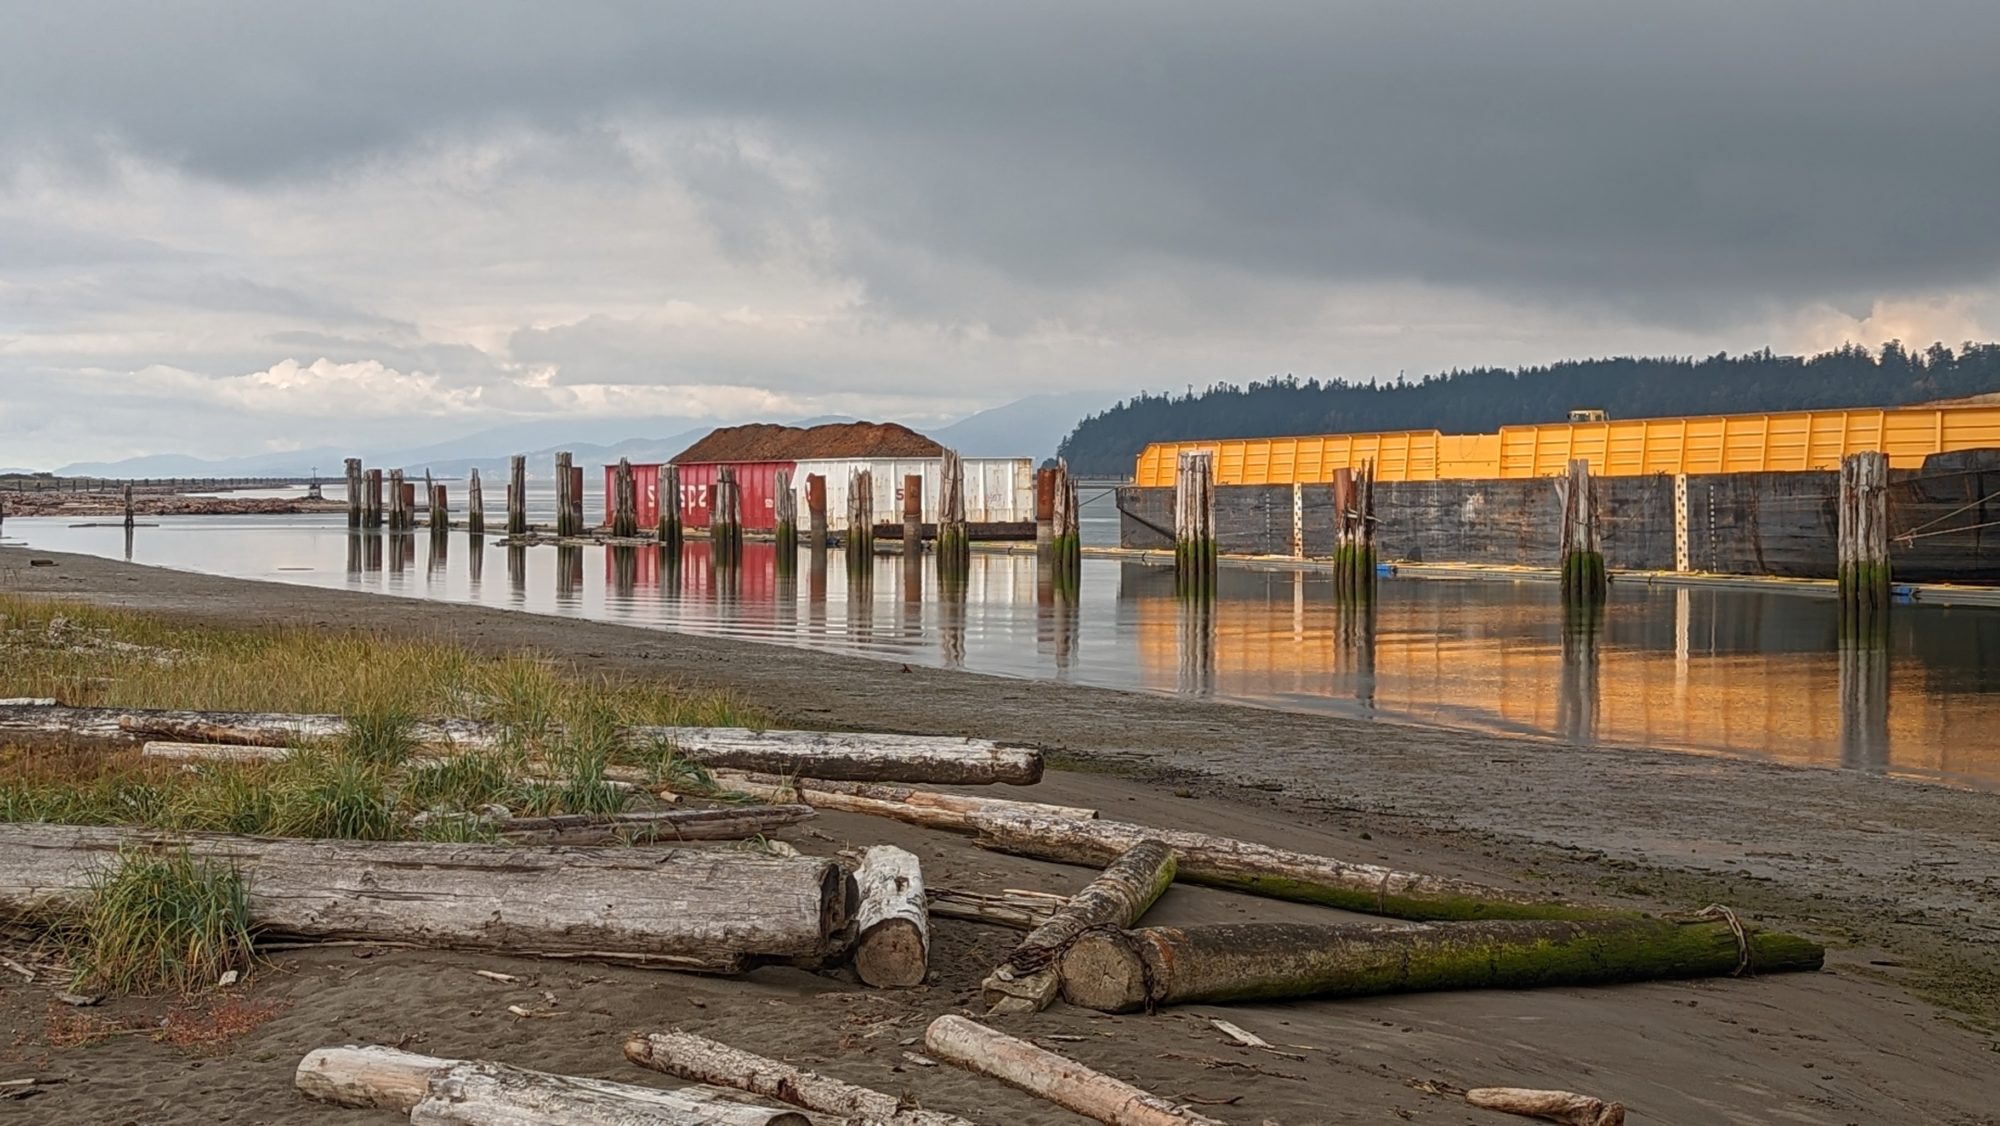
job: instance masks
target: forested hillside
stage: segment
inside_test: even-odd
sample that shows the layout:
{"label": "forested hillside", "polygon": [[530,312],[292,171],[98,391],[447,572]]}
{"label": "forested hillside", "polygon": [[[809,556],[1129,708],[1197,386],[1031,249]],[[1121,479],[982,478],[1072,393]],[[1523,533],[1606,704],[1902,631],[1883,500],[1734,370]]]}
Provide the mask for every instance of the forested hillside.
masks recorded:
{"label": "forested hillside", "polygon": [[1511,423],[1563,420],[1572,408],[1603,408],[1614,418],[1753,412],[1829,407],[1896,405],[2000,390],[2000,344],[1968,344],[1959,352],[1938,343],[1919,353],[1892,342],[1877,352],[1855,345],[1808,357],[1759,353],[1704,358],[1606,358],[1508,370],[1479,368],[1378,384],[1278,378],[1241,387],[1219,384],[1190,395],[1142,395],[1082,420],[1059,449],[1075,473],[1129,476],[1137,453],[1151,441],[1433,428],[1449,433],[1484,432]]}

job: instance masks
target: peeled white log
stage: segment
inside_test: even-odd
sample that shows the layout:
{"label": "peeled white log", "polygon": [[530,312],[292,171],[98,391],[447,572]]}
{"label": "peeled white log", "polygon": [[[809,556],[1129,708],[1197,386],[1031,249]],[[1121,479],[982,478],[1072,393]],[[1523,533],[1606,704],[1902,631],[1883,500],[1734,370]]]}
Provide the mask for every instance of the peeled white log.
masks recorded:
{"label": "peeled white log", "polygon": [[295,1087],[313,1099],[347,1107],[388,1109],[407,1112],[425,1097],[430,1078],[460,1062],[381,1046],[350,1046],[315,1049],[302,1058],[295,1072]]}
{"label": "peeled white log", "polygon": [[855,917],[857,938],[854,960],[855,971],[864,983],[879,988],[909,988],[921,985],[927,972],[929,947],[928,907],[918,858],[904,849],[886,845],[867,848],[854,874],[859,894]]}
{"label": "peeled white log", "polygon": [[1072,820],[1094,820],[1099,814],[1093,809],[923,790],[892,784],[835,781],[815,778],[788,778],[779,775],[730,771],[714,771],[714,782],[729,789],[768,800],[802,802],[815,808],[868,814],[944,830],[971,831],[970,815],[986,813],[1012,814]]}
{"label": "peeled white log", "polygon": [[704,1088],[665,1091],[612,1082],[555,1075],[489,1063],[438,1058],[380,1046],[318,1049],[306,1055],[295,1072],[295,1086],[311,1098],[348,1107],[386,1109],[411,1114],[411,1122],[471,1126],[511,1126],[552,1122],[629,1126],[656,1123],[666,1126],[806,1126],[806,1117],[792,1112],[746,1105]]}
{"label": "peeled white log", "polygon": [[1032,930],[1046,922],[1068,901],[1068,897],[1050,893],[1010,890],[999,893],[980,893],[949,889],[926,888],[930,915],[1009,927],[1021,930]]}
{"label": "peeled white log", "polygon": [[984,981],[981,992],[990,1012],[1009,1014],[1040,1012],[1051,1004],[1061,988],[1061,974],[1057,960],[1072,941],[1089,928],[1107,926],[1122,928],[1132,926],[1172,883],[1175,875],[1175,856],[1171,849],[1157,840],[1147,840],[1126,851],[1052,917],[1024,938],[1019,946]]}
{"label": "peeled white log", "polygon": [[1054,861],[1103,867],[1143,840],[1156,839],[1175,850],[1178,879],[1268,896],[1416,920],[1521,919],[1576,919],[1602,917],[1601,911],[1544,897],[1448,878],[1279,849],[1231,838],[1103,820],[1079,821],[980,813],[970,817],[981,847]]}
{"label": "peeled white log", "polygon": [[519,848],[497,845],[295,840],[41,824],[0,824],[0,911],[27,912],[76,906],[86,900],[92,876],[112,869],[123,850],[186,848],[196,857],[232,867],[243,874],[252,922],[267,936],[312,939],[371,939],[504,953],[629,958],[680,968],[733,972],[756,960],[821,959],[847,923],[846,879],[835,864],[824,860],[764,856],[735,850]]}
{"label": "peeled white log", "polygon": [[810,1126],[807,1117],[794,1111],[768,1109],[719,1099],[701,1092],[665,1091],[594,1079],[553,1075],[484,1062],[463,1062],[430,1079],[427,1096],[410,1111],[411,1126],[630,1126]]}
{"label": "peeled white log", "polygon": [[1089,1118],[1115,1126],[1222,1126],[1216,1121],[1037,1046],[954,1014],[938,1017],[925,1032],[926,1051],[931,1057],[996,1079]]}
{"label": "peeled white log", "polygon": [[264,763],[280,761],[295,753],[295,748],[163,741],[147,741],[141,748],[141,757],[172,762]]}
{"label": "peeled white log", "polygon": [[15,697],[11,698],[0,698],[0,707],[29,708],[36,707],[47,708],[56,706],[58,702],[55,698],[31,697]]}
{"label": "peeled white log", "polygon": [[1466,1092],[1465,1101],[1473,1106],[1556,1122],[1562,1126],[1624,1126],[1626,1109],[1620,1103],[1606,1103],[1599,1099],[1570,1092],[1513,1088],[1476,1088]]}
{"label": "peeled white log", "polygon": [[[1039,751],[965,738],[866,733],[835,733],[666,726],[624,728],[620,736],[628,745],[647,747],[667,741],[689,760],[711,767],[850,781],[888,781],[954,784],[1031,784],[1039,780],[1044,766]],[[339,738],[347,729],[341,716],[22,706],[0,709],[0,735],[131,743],[153,739],[282,747]],[[477,721],[450,719],[412,722],[407,732],[420,746],[480,750],[499,744],[500,727]]]}
{"label": "peeled white log", "polygon": [[637,1065],[699,1083],[731,1087],[812,1111],[884,1126],[973,1126],[967,1120],[945,1113],[921,1109],[900,1098],[776,1061],[685,1031],[675,1030],[632,1038],[625,1043],[626,1058]]}

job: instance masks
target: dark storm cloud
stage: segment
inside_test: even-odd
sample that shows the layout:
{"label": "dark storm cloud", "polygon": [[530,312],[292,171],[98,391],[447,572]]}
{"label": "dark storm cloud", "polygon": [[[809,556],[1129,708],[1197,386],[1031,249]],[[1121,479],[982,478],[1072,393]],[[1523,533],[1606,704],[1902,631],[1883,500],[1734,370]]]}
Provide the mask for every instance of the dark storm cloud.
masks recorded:
{"label": "dark storm cloud", "polygon": [[[619,114],[750,122],[815,162],[829,215],[861,232],[839,251],[877,297],[912,307],[953,308],[965,299],[884,247],[913,246],[1052,295],[1171,265],[1317,280],[1413,279],[1553,299],[1613,295],[1662,315],[1720,315],[1744,300],[1787,302],[1986,279],[2000,262],[2000,67],[2000,5],[1965,3],[1847,5],[1785,0],[1766,3],[1039,4],[638,4],[23,4],[0,42],[0,134],[20,146],[130,146],[205,174],[253,184],[309,175],[375,154],[511,123],[564,133]],[[717,160],[691,181],[719,213],[758,216],[724,227],[744,255],[784,232],[783,192],[768,191],[758,172]]]}

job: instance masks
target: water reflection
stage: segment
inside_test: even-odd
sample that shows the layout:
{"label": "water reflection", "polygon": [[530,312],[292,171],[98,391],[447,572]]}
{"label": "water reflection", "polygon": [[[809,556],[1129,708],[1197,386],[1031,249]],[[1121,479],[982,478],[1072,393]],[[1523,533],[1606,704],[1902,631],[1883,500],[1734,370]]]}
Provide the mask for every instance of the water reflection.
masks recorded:
{"label": "water reflection", "polygon": [[[1325,575],[1223,567],[1212,604],[1189,606],[1176,599],[1169,568],[1087,558],[1078,592],[1063,597],[1042,581],[1034,555],[975,554],[966,583],[946,591],[929,567],[908,575],[895,555],[844,581],[845,561],[809,544],[802,577],[780,578],[771,544],[748,543],[741,566],[717,573],[702,540],[676,555],[645,547],[584,559],[602,548],[507,548],[505,586],[478,583],[484,547],[444,544],[417,573],[414,536],[348,531],[340,514],[325,523],[289,518],[165,518],[129,545],[135,562],[405,596],[445,599],[781,643],[948,667],[1585,742],[1761,755],[1777,759],[2000,784],[2000,612],[1899,605],[1886,651],[1841,653],[1832,601],[1786,593],[1616,585],[1602,618],[1566,631],[1553,584],[1386,579],[1372,604],[1342,605]],[[37,548],[121,557],[129,547],[121,526],[73,530],[57,519],[9,519],[7,533]]]}
{"label": "water reflection", "polygon": [[1598,644],[1603,621],[1603,606],[1597,602],[1564,607],[1561,643],[1561,669],[1558,685],[1558,730],[1564,739],[1577,745],[1592,745],[1597,741],[1600,697]]}
{"label": "water reflection", "polygon": [[1885,772],[1890,766],[1890,655],[1879,647],[1850,645],[1841,647],[1839,655],[1840,733],[1840,764],[1845,767],[1873,772]]}
{"label": "water reflection", "polygon": [[468,539],[468,576],[472,591],[476,593],[482,581],[485,544],[483,535],[470,535]]}

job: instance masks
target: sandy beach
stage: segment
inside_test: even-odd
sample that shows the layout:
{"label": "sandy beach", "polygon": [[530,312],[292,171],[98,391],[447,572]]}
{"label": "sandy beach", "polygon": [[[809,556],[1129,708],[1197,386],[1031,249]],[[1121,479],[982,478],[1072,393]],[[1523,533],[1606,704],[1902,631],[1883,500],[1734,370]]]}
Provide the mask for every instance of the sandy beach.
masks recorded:
{"label": "sandy beach", "polygon": [[[1420,1089],[1419,1084],[1552,1086],[1626,1102],[1634,1123],[2000,1123],[2000,795],[1847,772],[1656,752],[1602,750],[926,669],[772,646],[454,605],[209,577],[91,558],[0,548],[0,591],[90,601],[216,625],[361,630],[454,640],[480,650],[557,652],[614,673],[732,691],[795,727],[961,734],[1040,746],[1057,768],[1038,786],[1005,795],[1094,807],[1122,820],[1225,834],[1292,848],[1661,911],[1724,903],[1753,919],[1827,942],[1827,971],[1767,978],[1176,1009],[1112,1018],[1065,1007],[999,1024],[1095,1066],[1234,1123],[1517,1122]],[[292,1090],[291,1069],[308,1049],[367,1042],[641,1083],[663,1079],[625,1064],[617,1049],[627,1034],[675,1024],[993,1123],[1063,1123],[1078,1119],[986,1080],[906,1058],[929,1019],[975,1005],[979,980],[1019,936],[1003,929],[939,920],[931,983],[916,991],[870,991],[848,977],[769,968],[736,980],[363,946],[282,952],[253,977],[245,997],[277,1014],[215,1055],[193,1056],[139,1034],[68,1049],[46,1043],[53,991],[0,980],[8,1060],[0,1079],[34,1075],[66,1081],[1,1113],[34,1122],[396,1122],[398,1115],[326,1111]],[[828,813],[781,836],[808,854],[890,842],[917,852],[934,887],[1073,891],[1084,871],[985,852],[958,838],[875,819]],[[1147,921],[1325,920],[1327,911],[1177,885]],[[1234,1048],[1208,1023],[1220,1015],[1266,1038],[1275,1051]],[[102,1015],[156,1010],[136,1001],[107,1003]],[[475,976],[476,968],[518,976],[513,984]]]}

